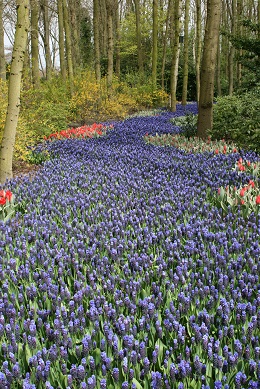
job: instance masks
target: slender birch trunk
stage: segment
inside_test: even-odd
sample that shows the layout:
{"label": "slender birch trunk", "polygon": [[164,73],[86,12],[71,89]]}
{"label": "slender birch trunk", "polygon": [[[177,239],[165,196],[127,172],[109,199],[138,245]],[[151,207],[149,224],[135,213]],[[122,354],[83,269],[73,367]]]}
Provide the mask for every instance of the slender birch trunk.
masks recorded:
{"label": "slender birch trunk", "polygon": [[3,0],[0,0],[0,79],[4,80],[5,82],[6,78],[6,65],[5,60],[4,41],[4,36],[3,17]]}
{"label": "slender birch trunk", "polygon": [[108,92],[110,88],[111,88],[113,79],[113,67],[114,63],[113,58],[114,52],[114,48],[113,27],[113,0],[106,0],[107,14],[107,37],[108,41],[107,48],[107,56],[108,60],[107,67],[107,82]]}
{"label": "slender birch trunk", "polygon": [[201,4],[201,0],[196,0],[196,43],[195,47],[196,59],[195,68],[196,66],[196,90],[197,102],[199,105],[200,87],[200,73],[201,61],[202,41],[202,29],[201,25],[202,25]]}
{"label": "slender birch trunk", "polygon": [[173,47],[172,55],[171,74],[171,84],[170,91],[171,99],[171,103],[170,107],[172,112],[176,112],[176,105],[177,101],[176,94],[177,85],[178,71],[179,57],[180,45],[179,41],[180,27],[180,8],[181,0],[175,0],[174,9],[174,26]]}
{"label": "slender birch trunk", "polygon": [[38,28],[39,12],[39,0],[30,0],[31,8],[31,49],[32,79],[34,87],[38,88],[40,83],[39,57],[39,37],[38,39],[39,32]]}
{"label": "slender birch trunk", "polygon": [[94,55],[95,71],[96,81],[99,83],[101,79],[100,55],[100,47],[99,26],[99,21],[100,13],[99,4],[99,0],[93,0],[93,19],[94,39]]}
{"label": "slender birch trunk", "polygon": [[185,0],[185,11],[184,32],[184,58],[183,73],[183,77],[182,98],[182,105],[186,105],[187,104],[187,100],[188,80],[189,60],[189,33],[188,29],[189,23],[189,18],[190,0]]}
{"label": "slender birch trunk", "polygon": [[116,30],[116,35],[115,54],[115,68],[116,76],[120,79],[121,66],[121,62],[120,47],[121,46],[120,42],[121,38],[120,33],[120,13],[119,4],[120,3],[116,4],[115,16]]}
{"label": "slender birch trunk", "polygon": [[72,50],[71,33],[69,21],[68,10],[67,1],[63,0],[63,10],[64,26],[66,41],[66,49],[67,59],[68,73],[70,88],[70,92],[72,96],[74,89],[73,81],[74,75],[73,69],[72,54]]}
{"label": "slender birch trunk", "polygon": [[47,80],[51,79],[52,71],[51,53],[50,50],[50,36],[49,15],[49,5],[48,0],[42,0],[41,8],[42,10],[43,15],[44,33],[44,48],[45,52],[46,70],[46,78]]}
{"label": "slender birch trunk", "polygon": [[[229,95],[232,95],[234,90],[234,64],[235,48],[231,42],[231,46],[229,51],[228,60],[229,90]],[[236,33],[236,18],[237,4],[236,0],[232,0],[231,4],[227,1],[227,6],[229,17],[231,21],[231,34],[234,36]]]}
{"label": "slender birch trunk", "polygon": [[62,0],[57,0],[58,16],[58,20],[59,40],[59,50],[60,64],[60,68],[61,74],[63,79],[66,80],[66,73],[67,75],[66,69],[65,52],[65,48],[64,39],[65,41],[64,32],[64,27],[63,8],[63,4]]}
{"label": "slender birch trunk", "polygon": [[158,0],[153,0],[153,18],[152,47],[152,82],[153,88],[155,91],[157,84],[157,72],[158,52]]}
{"label": "slender birch trunk", "polygon": [[166,20],[165,24],[166,24],[165,32],[163,38],[163,53],[162,60],[161,79],[161,86],[163,90],[165,86],[165,80],[164,82],[165,76],[165,71],[166,57],[166,53],[168,37],[169,24],[171,5],[171,0],[168,0],[168,4],[167,11]]}
{"label": "slender birch trunk", "polygon": [[81,67],[80,66],[81,58],[80,59],[79,38],[79,24],[77,16],[77,7],[79,7],[79,4],[74,0],[69,0],[69,20],[72,38],[72,50],[73,70],[75,74],[76,69]]}
{"label": "slender birch trunk", "polygon": [[22,79],[24,56],[26,48],[29,26],[29,0],[16,0],[17,19],[14,44],[13,49],[9,83],[8,94],[8,104],[3,136],[0,151],[0,181],[3,185],[6,179],[12,179],[12,168],[13,152],[15,143],[15,139],[20,107],[20,96]]}
{"label": "slender birch trunk", "polygon": [[142,77],[144,73],[143,55],[142,48],[141,28],[140,15],[140,0],[134,0],[135,9],[135,13],[136,31],[137,48],[138,62],[138,67],[140,76]]}

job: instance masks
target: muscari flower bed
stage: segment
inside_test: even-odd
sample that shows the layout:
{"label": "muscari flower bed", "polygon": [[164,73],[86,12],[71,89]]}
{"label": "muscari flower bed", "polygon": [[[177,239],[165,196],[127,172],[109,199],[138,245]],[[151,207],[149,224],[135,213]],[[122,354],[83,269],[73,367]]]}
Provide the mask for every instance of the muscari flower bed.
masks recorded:
{"label": "muscari flower bed", "polygon": [[[260,275],[259,215],[254,211],[245,219],[239,206],[234,211],[230,208],[225,212],[210,202],[209,192],[216,193],[220,187],[245,185],[252,177],[235,169],[238,153],[225,154],[209,152],[192,154],[171,146],[157,146],[145,142],[145,133],[153,135],[179,132],[179,128],[172,125],[169,119],[175,115],[183,115],[185,109],[179,105],[176,114],[163,111],[158,116],[136,117],[115,124],[107,136],[93,139],[66,139],[48,143],[51,158],[36,175],[33,181],[25,178],[11,181],[8,187],[15,195],[19,210],[14,217],[6,222],[0,221],[0,388],[145,388],[226,388],[259,388],[260,372]],[[240,152],[238,157],[256,162],[260,158],[253,153]]]}

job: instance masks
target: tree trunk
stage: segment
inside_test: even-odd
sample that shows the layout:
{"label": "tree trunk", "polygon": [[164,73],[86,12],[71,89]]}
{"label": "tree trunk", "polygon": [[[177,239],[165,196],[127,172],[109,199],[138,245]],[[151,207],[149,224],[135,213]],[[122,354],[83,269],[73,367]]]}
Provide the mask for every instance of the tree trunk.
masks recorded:
{"label": "tree trunk", "polygon": [[215,66],[218,42],[220,24],[221,6],[221,0],[207,0],[207,15],[202,59],[201,72],[201,84],[199,104],[198,125],[197,135],[201,138],[207,138],[207,130],[212,129],[213,121],[213,109],[214,87]]}
{"label": "tree trunk", "polygon": [[94,57],[95,69],[96,81],[99,83],[101,79],[100,59],[100,48],[99,29],[99,17],[100,13],[99,8],[99,0],[93,0],[93,19],[94,39]]}
{"label": "tree trunk", "polygon": [[120,45],[120,38],[121,40],[120,33],[120,20],[119,3],[117,3],[116,6],[115,14],[116,30],[116,36],[115,55],[115,68],[116,76],[120,79],[121,64]]}
{"label": "tree trunk", "polygon": [[72,52],[71,32],[70,28],[68,12],[67,1],[63,0],[63,12],[64,26],[66,41],[66,51],[67,57],[68,75],[69,79],[70,91],[71,95],[73,95],[74,87],[73,82],[74,74],[73,70],[72,53]]}
{"label": "tree trunk", "polygon": [[140,0],[134,0],[135,7],[135,11],[136,31],[137,46],[138,62],[138,67],[140,76],[142,77],[144,73],[143,55],[142,48],[141,28],[140,15]]}
{"label": "tree trunk", "polygon": [[168,37],[169,22],[170,16],[171,4],[171,0],[168,0],[167,14],[166,17],[165,28],[165,32],[163,38],[163,50],[162,61],[161,80],[161,86],[163,90],[165,86],[164,78],[165,76],[166,53]]}
{"label": "tree trunk", "polygon": [[99,0],[99,22],[98,20],[99,26],[99,38],[100,52],[101,56],[107,57],[108,43],[108,30],[107,32],[108,27],[108,23],[107,18],[108,20],[107,11],[107,1],[105,0]]}
{"label": "tree trunk", "polygon": [[[225,77],[225,81],[229,82],[228,81],[228,65],[229,45],[229,39],[228,37],[225,33],[223,36],[222,34],[221,47],[221,56],[223,65],[222,66],[224,70],[222,73],[222,78]],[[228,18],[227,16],[228,12],[225,0],[222,0],[222,17],[221,24],[224,29],[225,30],[229,30],[228,22]]]}
{"label": "tree trunk", "polygon": [[179,53],[180,45],[179,41],[180,27],[180,0],[175,0],[174,9],[174,26],[173,47],[172,54],[171,75],[171,85],[170,89],[171,99],[171,103],[170,107],[172,112],[176,112],[176,105],[177,101],[176,96],[177,83],[178,73]]}
{"label": "tree trunk", "polygon": [[156,89],[157,83],[157,72],[158,52],[158,0],[153,0],[153,18],[152,43],[152,85],[154,90]]}
{"label": "tree trunk", "polygon": [[0,0],[0,79],[4,80],[5,82],[6,78],[6,65],[5,60],[4,41],[4,37],[3,18],[3,0]]}
{"label": "tree trunk", "polygon": [[58,16],[58,20],[59,40],[59,48],[60,66],[61,74],[63,79],[65,80],[66,78],[66,68],[65,53],[64,34],[64,27],[63,8],[63,4],[62,0],[57,0]]}
{"label": "tree trunk", "polygon": [[[234,64],[235,48],[231,42],[231,46],[229,51],[228,60],[228,64],[229,84],[229,95],[233,95],[234,85]],[[231,5],[228,1],[227,4],[227,8],[231,23],[231,34],[234,36],[236,33],[236,17],[237,5],[236,0],[232,0]]]}
{"label": "tree trunk", "polygon": [[80,59],[79,38],[79,22],[77,19],[77,7],[80,5],[74,0],[69,0],[69,14],[70,18],[69,19],[70,27],[72,38],[72,54],[73,68],[75,74],[76,69],[80,67]]}
{"label": "tree trunk", "polygon": [[108,90],[110,89],[112,85],[113,75],[113,61],[114,49],[113,28],[113,7],[112,0],[108,0],[106,1],[107,13],[107,29],[108,37],[107,35],[108,40],[107,51],[107,56],[108,60],[107,65],[107,84]]}
{"label": "tree trunk", "polygon": [[[257,22],[259,26],[260,24],[260,0],[258,0],[257,5]],[[260,41],[260,29],[258,29],[258,38]]]}
{"label": "tree trunk", "polygon": [[[242,65],[240,61],[237,61],[236,64],[237,82],[238,86],[241,86],[242,76]],[[243,0],[237,0],[237,15],[239,15],[239,19],[243,14]],[[243,32],[243,27],[241,23],[239,27],[237,30],[237,36],[240,37],[242,36]],[[241,48],[239,51],[239,56],[242,56],[243,52],[243,51]],[[260,30],[259,28],[258,36],[260,39]],[[258,1],[259,2],[260,4],[260,1]]]}
{"label": "tree trunk", "polygon": [[39,57],[39,41],[38,37],[39,33],[38,31],[39,9],[39,1],[37,0],[30,0],[31,6],[31,48],[32,70],[32,79],[34,87],[38,88],[40,83]]}
{"label": "tree trunk", "polygon": [[50,80],[52,73],[52,66],[50,48],[50,36],[49,15],[49,5],[48,0],[42,0],[41,8],[42,10],[43,15],[44,31],[44,47],[45,51],[46,71],[46,80]]}
{"label": "tree trunk", "polygon": [[216,72],[216,79],[217,91],[217,95],[220,96],[222,95],[221,80],[221,59],[220,42],[220,37],[218,37],[218,45],[217,56],[216,67],[217,65]]}
{"label": "tree trunk", "polygon": [[186,105],[187,104],[187,100],[188,80],[188,76],[189,56],[189,32],[188,28],[189,24],[189,18],[190,0],[185,0],[185,11],[184,32],[184,53],[183,78],[182,99],[182,105]]}
{"label": "tree trunk", "polygon": [[196,71],[196,90],[197,102],[199,106],[200,88],[200,73],[201,61],[202,41],[202,30],[201,26],[202,22],[201,9],[201,0],[196,0],[196,43],[195,47],[196,57],[196,65],[195,63]]}
{"label": "tree trunk", "polygon": [[24,54],[26,47],[29,25],[29,0],[16,0],[17,12],[17,20],[14,45],[13,48],[8,94],[8,105],[4,129],[0,152],[0,181],[3,185],[6,179],[12,179],[12,162],[16,131],[18,121],[20,105],[20,99],[21,83],[23,68]]}

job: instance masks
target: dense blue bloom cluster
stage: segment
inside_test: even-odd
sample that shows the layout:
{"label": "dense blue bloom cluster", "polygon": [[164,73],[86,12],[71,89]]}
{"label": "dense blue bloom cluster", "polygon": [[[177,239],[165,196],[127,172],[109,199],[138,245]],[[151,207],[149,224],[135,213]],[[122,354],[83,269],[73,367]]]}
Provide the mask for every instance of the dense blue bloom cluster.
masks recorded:
{"label": "dense blue bloom cluster", "polygon": [[[208,201],[208,190],[216,191],[219,186],[238,185],[247,179],[233,170],[238,155],[190,154],[172,147],[160,147],[145,143],[143,137],[147,132],[153,135],[180,131],[169,120],[175,115],[182,115],[186,110],[179,105],[176,113],[163,112],[155,117],[135,117],[114,124],[114,128],[107,137],[88,140],[59,140],[48,145],[52,157],[37,174],[33,181],[25,178],[13,180],[9,186],[25,209],[24,214],[19,213],[5,224],[0,221],[0,388],[88,388],[185,388],[259,388],[260,372],[260,260],[260,218],[252,213],[247,221],[241,215],[230,212],[225,215]],[[252,153],[243,153],[243,158],[252,160],[258,157]],[[187,109],[195,112],[196,106],[190,105]]]}

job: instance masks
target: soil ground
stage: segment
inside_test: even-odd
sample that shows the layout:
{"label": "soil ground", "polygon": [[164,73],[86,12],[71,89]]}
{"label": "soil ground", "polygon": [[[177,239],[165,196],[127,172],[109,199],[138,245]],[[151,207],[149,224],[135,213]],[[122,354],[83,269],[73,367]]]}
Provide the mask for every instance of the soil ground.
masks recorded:
{"label": "soil ground", "polygon": [[15,160],[13,163],[13,177],[15,178],[20,176],[27,175],[33,176],[37,170],[41,169],[41,165],[30,164],[22,160]]}

